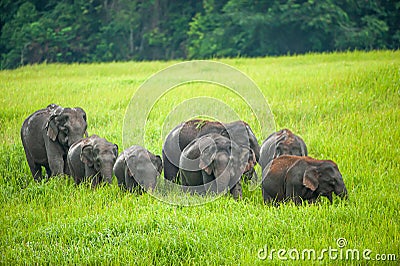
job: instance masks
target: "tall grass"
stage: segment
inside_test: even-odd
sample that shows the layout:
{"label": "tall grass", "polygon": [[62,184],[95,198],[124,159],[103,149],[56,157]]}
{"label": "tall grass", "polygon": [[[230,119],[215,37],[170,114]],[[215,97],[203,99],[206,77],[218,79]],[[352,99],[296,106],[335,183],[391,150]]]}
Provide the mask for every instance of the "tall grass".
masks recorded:
{"label": "tall grass", "polygon": [[[270,251],[274,249],[314,249],[318,252],[329,247],[339,249],[335,240],[344,237],[347,241],[346,249],[370,250],[372,259],[377,254],[395,254],[398,264],[400,245],[399,219],[400,165],[400,52],[386,51],[324,54],[270,58],[219,60],[239,69],[256,82],[269,102],[278,129],[286,127],[301,135],[307,144],[311,156],[322,159],[331,159],[337,162],[349,192],[348,201],[335,200],[332,206],[325,200],[313,206],[295,206],[289,203],[277,208],[263,205],[260,188],[252,192],[245,183],[243,200],[236,202],[231,197],[224,197],[204,205],[193,207],[182,207],[167,204],[147,194],[142,195],[123,193],[115,184],[93,190],[86,186],[75,186],[70,178],[58,177],[42,183],[33,182],[26,161],[19,135],[20,125],[29,114],[54,102],[64,106],[81,106],[88,113],[88,130],[122,146],[122,129],[125,110],[135,90],[151,75],[176,62],[140,62],[79,65],[38,65],[0,72],[1,93],[0,115],[0,264],[7,264],[194,264],[234,264],[251,265],[268,263],[270,259],[260,260],[257,255],[266,248]],[[160,154],[163,140],[163,122],[176,105],[189,97],[208,96],[224,101],[252,126],[255,122],[250,110],[231,91],[209,84],[186,84],[168,93],[154,105],[146,129],[146,146],[150,151]],[[327,254],[321,263],[342,264],[366,264],[365,260],[329,259]],[[267,137],[255,128],[255,132],[260,142]],[[275,254],[272,261],[278,264],[284,262]],[[309,260],[298,259],[299,264],[310,264]]]}

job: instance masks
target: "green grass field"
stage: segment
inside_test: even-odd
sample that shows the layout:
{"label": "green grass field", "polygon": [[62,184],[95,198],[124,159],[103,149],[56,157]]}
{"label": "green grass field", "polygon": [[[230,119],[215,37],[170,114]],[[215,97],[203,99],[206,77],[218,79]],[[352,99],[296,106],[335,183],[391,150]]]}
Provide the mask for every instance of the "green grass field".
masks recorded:
{"label": "green grass field", "polygon": [[[230,59],[218,60],[240,70],[254,80],[264,94],[274,115],[277,130],[285,127],[300,135],[307,143],[310,156],[320,159],[333,159],[338,165],[349,193],[349,199],[343,202],[336,198],[331,206],[326,200],[312,206],[296,206],[288,204],[276,208],[262,204],[261,188],[251,191],[245,184],[243,200],[237,202],[227,196],[203,205],[192,207],[175,206],[160,201],[148,194],[140,195],[122,192],[115,184],[93,190],[85,186],[75,186],[70,178],[58,177],[42,183],[35,183],[29,171],[19,135],[21,124],[29,114],[54,102],[66,107],[80,106],[87,112],[89,133],[102,136],[122,147],[122,131],[125,111],[134,92],[151,75],[177,62],[139,62],[79,65],[38,65],[0,72],[0,258],[0,264],[116,264],[163,265],[178,264],[247,265],[293,263],[294,259],[301,264],[317,263],[338,265],[375,263],[379,258],[394,265],[400,262],[400,129],[400,52],[383,51],[366,53],[359,52],[249,59]],[[146,148],[160,155],[164,136],[163,123],[174,108],[186,99],[206,95],[224,101],[252,126],[260,143],[266,138],[256,126],[256,122],[250,111],[238,96],[226,89],[211,84],[187,84],[167,93],[154,105],[146,127]],[[348,243],[341,249],[336,242],[344,237]],[[307,257],[311,249],[316,252],[315,259]],[[370,262],[362,255],[370,257]]]}

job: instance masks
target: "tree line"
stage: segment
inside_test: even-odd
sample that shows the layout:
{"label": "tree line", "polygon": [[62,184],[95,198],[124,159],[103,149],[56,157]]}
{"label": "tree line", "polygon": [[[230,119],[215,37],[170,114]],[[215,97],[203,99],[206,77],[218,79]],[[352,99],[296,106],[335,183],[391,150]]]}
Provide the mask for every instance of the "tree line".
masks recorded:
{"label": "tree line", "polygon": [[99,62],[137,60],[201,59],[224,57],[256,57],[261,56],[351,50],[400,49],[400,2],[393,0],[267,0],[131,0],[1,0],[0,5],[2,15],[0,23],[1,30],[0,45],[2,69],[43,62]]}

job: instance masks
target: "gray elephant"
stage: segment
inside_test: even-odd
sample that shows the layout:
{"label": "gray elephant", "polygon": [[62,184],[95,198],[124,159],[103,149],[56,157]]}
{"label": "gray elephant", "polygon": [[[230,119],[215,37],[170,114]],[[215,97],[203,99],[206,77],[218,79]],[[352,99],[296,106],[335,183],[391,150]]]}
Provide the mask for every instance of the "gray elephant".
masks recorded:
{"label": "gray elephant", "polygon": [[270,135],[263,143],[261,147],[260,154],[260,158],[259,163],[263,171],[267,165],[274,159],[280,156],[284,155],[288,155],[307,156],[308,154],[307,148],[305,143],[302,138],[294,134],[288,129],[283,129]]}
{"label": "gray elephant", "polygon": [[148,192],[149,189],[154,190],[157,182],[157,177],[162,173],[162,161],[160,155],[155,155],[139,145],[134,145],[125,150],[118,156],[113,169],[118,181],[118,185],[126,189],[131,192],[139,185]]}
{"label": "gray elephant", "polygon": [[112,182],[113,167],[117,157],[118,157],[118,146],[96,135],[93,135],[74,143],[69,150],[67,158],[70,169],[75,182],[78,185],[87,178],[92,177],[92,188],[96,187],[100,182],[105,181],[111,184]]}
{"label": "gray elephant", "polygon": [[[228,138],[216,133],[211,133],[197,138],[187,145],[183,151],[180,160],[179,169],[179,177],[186,191],[202,195],[208,192],[215,193],[220,193],[228,189],[234,198],[238,199],[242,197],[241,179],[241,175],[246,171],[253,167],[256,162],[254,152],[249,148],[245,146],[240,146]],[[249,163],[248,157],[252,158]]]}
{"label": "gray elephant", "polygon": [[84,110],[78,107],[72,108],[64,108],[55,104],[51,104],[44,109],[39,110],[30,115],[23,123],[21,129],[21,138],[28,164],[35,181],[40,181],[42,178],[42,166],[46,169],[47,177],[63,174],[69,174],[68,166],[66,160],[66,156],[69,149],[72,144],[87,135],[86,128],[87,130],[86,114]]}
{"label": "gray elephant", "polygon": [[[248,124],[242,121],[237,121],[229,123],[223,123],[214,121],[210,121],[195,119],[197,120],[190,120],[181,124],[176,127],[168,134],[164,143],[162,152],[164,167],[164,177],[168,180],[175,180],[179,169],[179,162],[182,152],[188,144],[194,140],[194,139],[210,133],[216,133],[229,138],[241,146],[245,146],[251,149],[255,155],[257,162],[260,156],[260,147],[256,137]],[[256,172],[252,168],[245,172],[251,175]],[[251,155],[248,159],[249,163],[253,159]]]}
{"label": "gray elephant", "polygon": [[306,200],[310,203],[314,203],[319,196],[326,196],[332,203],[332,192],[343,198],[347,197],[348,193],[337,165],[332,160],[317,160],[310,157],[301,156],[284,155],[273,160],[268,172],[263,173],[262,192],[263,198],[265,203],[274,202],[276,203],[291,199],[297,204],[301,204],[302,200]]}

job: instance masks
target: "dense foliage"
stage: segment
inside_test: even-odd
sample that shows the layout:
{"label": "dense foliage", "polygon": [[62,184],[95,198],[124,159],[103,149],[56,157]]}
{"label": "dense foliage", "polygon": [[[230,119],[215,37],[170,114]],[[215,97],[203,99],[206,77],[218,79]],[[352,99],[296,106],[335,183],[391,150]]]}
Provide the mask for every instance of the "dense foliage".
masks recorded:
{"label": "dense foliage", "polygon": [[355,49],[363,50],[380,49],[398,49],[400,44],[400,2],[389,0],[329,0],[325,1],[305,0],[223,0],[183,1],[161,0],[70,0],[66,1],[48,0],[3,0],[0,5],[2,15],[0,23],[1,31],[0,47],[2,60],[1,68],[12,68],[27,64],[46,62],[92,62],[167,59],[184,59],[245,56],[247,57]]}

